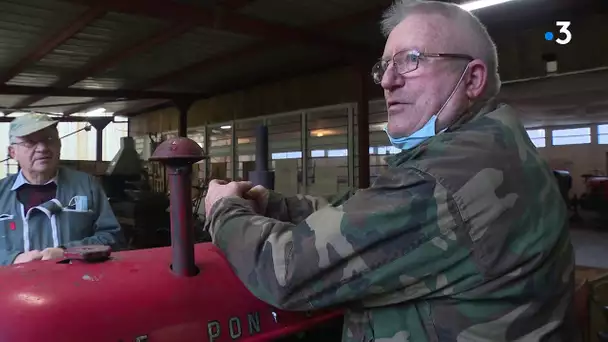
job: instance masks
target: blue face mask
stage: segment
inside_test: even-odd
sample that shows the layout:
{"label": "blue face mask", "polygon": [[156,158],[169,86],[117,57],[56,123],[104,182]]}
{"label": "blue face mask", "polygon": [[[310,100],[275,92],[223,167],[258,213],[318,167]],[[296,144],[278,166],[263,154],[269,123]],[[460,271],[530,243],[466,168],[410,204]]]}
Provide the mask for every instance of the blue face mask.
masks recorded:
{"label": "blue face mask", "polygon": [[[428,139],[436,135],[436,123],[439,113],[441,113],[456,91],[460,83],[463,79],[469,66],[467,65],[461,75],[448,98],[438,112],[430,118],[428,122],[420,129],[408,136],[397,138],[393,137],[389,134],[386,125],[384,129],[392,145],[396,148],[402,150],[409,150],[417,146]],[[448,128],[444,128],[440,133],[441,133]]]}
{"label": "blue face mask", "polygon": [[396,148],[403,150],[409,150],[417,146],[421,143],[430,138],[436,135],[436,127],[437,115],[433,115],[429,120],[423,127],[411,134],[411,135],[399,138],[392,137],[389,133],[387,127],[384,128],[384,132],[385,131],[392,145]]}

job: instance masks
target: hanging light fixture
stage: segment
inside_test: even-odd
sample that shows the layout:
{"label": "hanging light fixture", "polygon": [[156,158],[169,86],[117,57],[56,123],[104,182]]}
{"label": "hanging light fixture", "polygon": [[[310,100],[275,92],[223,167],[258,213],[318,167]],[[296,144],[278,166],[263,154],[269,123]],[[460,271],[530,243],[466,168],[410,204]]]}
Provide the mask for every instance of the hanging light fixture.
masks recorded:
{"label": "hanging light fixture", "polygon": [[472,1],[459,5],[462,8],[468,11],[473,11],[479,9],[496,5],[508,2],[514,0],[475,0],[477,1]]}

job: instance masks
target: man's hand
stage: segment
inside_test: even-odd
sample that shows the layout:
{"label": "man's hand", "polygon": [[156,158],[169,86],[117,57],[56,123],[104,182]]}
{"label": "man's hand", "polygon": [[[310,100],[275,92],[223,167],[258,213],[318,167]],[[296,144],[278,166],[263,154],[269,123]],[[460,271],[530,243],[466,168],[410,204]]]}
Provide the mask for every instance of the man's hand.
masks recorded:
{"label": "man's hand", "polygon": [[205,208],[206,216],[210,216],[212,207],[215,203],[223,198],[233,196],[243,197],[243,195],[249,191],[253,186],[251,182],[234,182],[226,183],[225,181],[217,180],[210,181],[205,199]]}
{"label": "man's hand", "polygon": [[54,259],[63,258],[64,256],[64,250],[61,248],[46,248],[41,252],[42,254],[42,260],[50,260]]}
{"label": "man's hand", "polygon": [[43,256],[42,252],[38,250],[32,250],[34,251],[25,252],[18,255],[15,259],[13,263],[14,264],[18,264],[25,263],[37,260],[42,260]]}
{"label": "man's hand", "polygon": [[264,187],[260,185],[257,185],[247,192],[245,195],[246,198],[255,202],[254,210],[260,215],[264,216],[266,213],[269,198],[270,194],[269,190]]}

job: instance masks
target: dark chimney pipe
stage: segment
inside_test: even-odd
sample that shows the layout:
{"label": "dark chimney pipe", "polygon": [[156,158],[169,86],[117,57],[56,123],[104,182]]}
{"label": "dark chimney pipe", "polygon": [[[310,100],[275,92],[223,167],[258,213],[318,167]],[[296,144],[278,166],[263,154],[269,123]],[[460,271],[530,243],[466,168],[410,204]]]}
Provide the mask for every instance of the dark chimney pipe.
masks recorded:
{"label": "dark chimney pipe", "polygon": [[256,148],[255,171],[249,171],[249,180],[255,185],[261,185],[268,189],[274,190],[274,185],[275,177],[274,172],[268,171],[269,167],[269,162],[268,158],[269,154],[268,133],[268,129],[267,126],[261,125],[256,128]]}

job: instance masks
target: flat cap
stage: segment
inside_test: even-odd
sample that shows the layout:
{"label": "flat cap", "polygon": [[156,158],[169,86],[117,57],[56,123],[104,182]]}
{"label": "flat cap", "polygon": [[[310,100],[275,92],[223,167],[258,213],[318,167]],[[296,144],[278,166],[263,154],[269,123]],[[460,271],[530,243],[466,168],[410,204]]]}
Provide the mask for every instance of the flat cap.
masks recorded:
{"label": "flat cap", "polygon": [[39,131],[52,126],[58,124],[58,121],[52,119],[50,116],[42,114],[34,113],[29,113],[16,118],[10,122],[9,133],[9,138],[11,143],[14,143],[16,137],[22,137]]}

